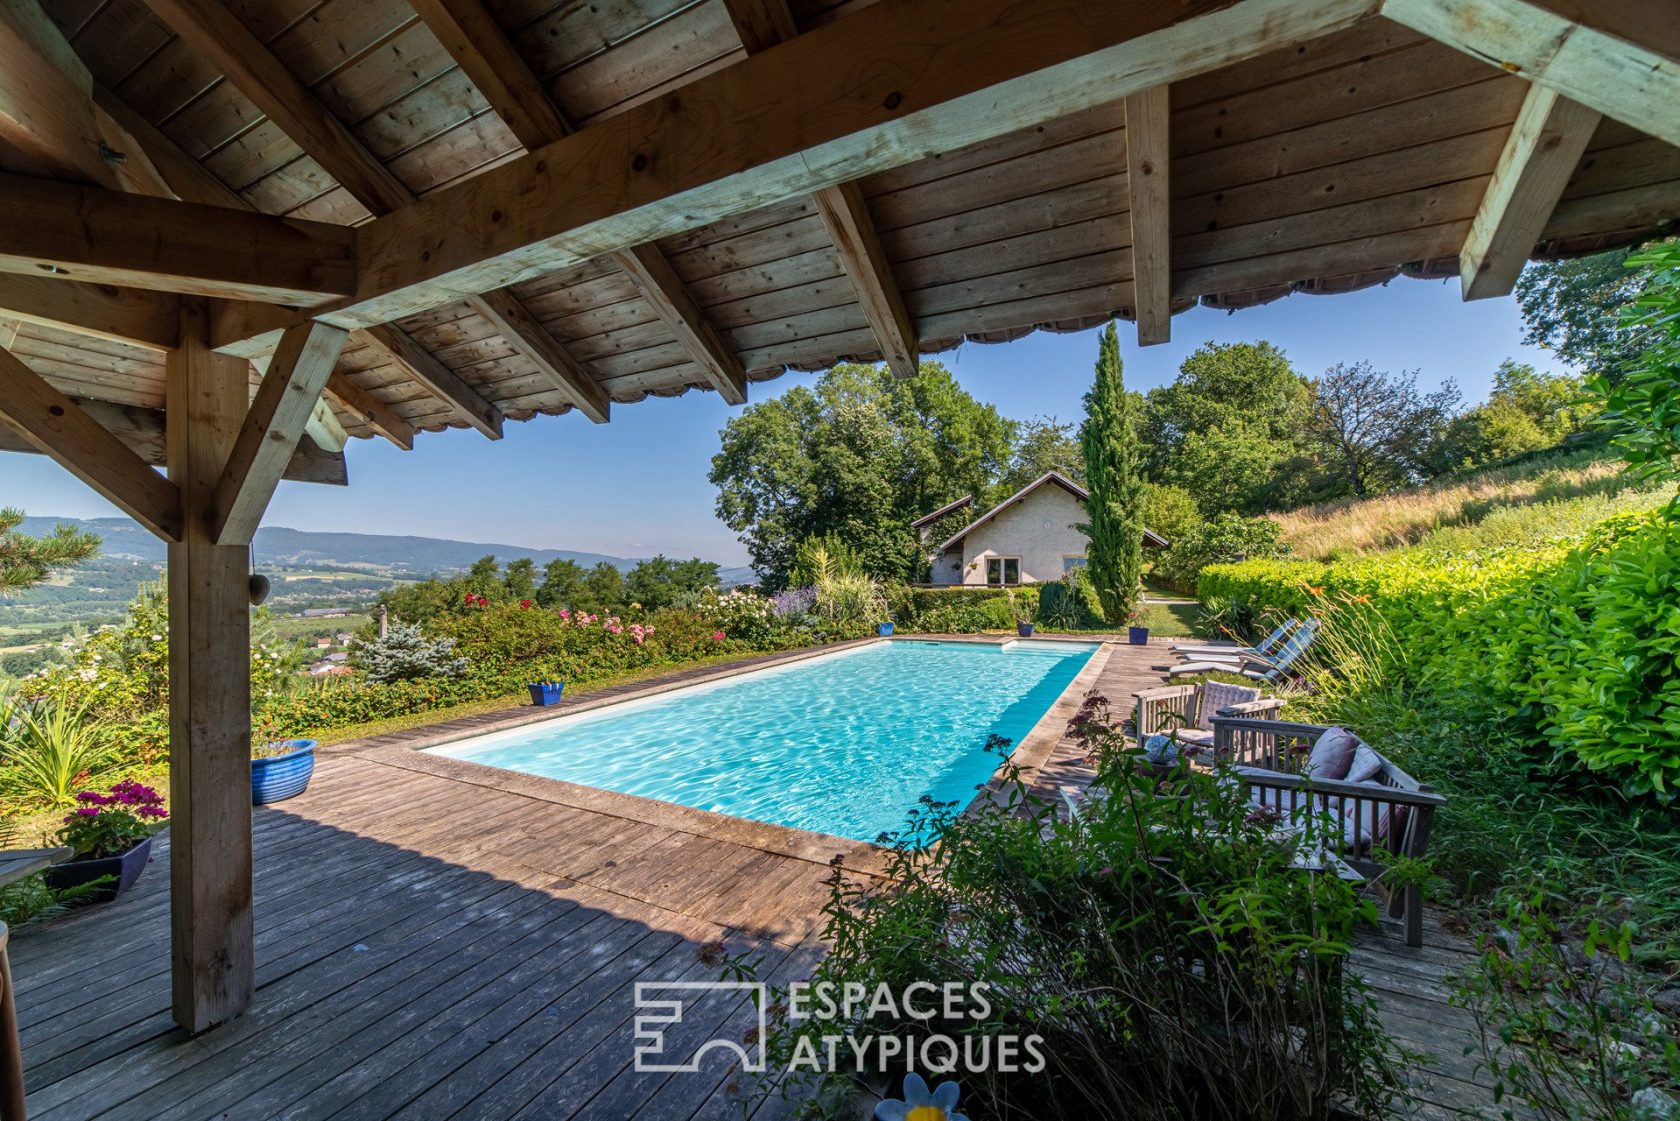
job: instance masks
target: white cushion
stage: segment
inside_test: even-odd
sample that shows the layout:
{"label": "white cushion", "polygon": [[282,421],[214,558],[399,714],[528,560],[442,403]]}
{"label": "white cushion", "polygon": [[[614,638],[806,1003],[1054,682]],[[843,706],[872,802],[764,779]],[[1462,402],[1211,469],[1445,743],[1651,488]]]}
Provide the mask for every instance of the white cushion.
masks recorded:
{"label": "white cushion", "polygon": [[1362,741],[1344,728],[1332,726],[1319,735],[1312,747],[1302,773],[1309,778],[1335,780],[1343,780],[1347,776],[1357,749]]}
{"label": "white cushion", "polygon": [[1381,772],[1385,765],[1385,760],[1375,751],[1361,741],[1357,747],[1345,780],[1349,782],[1362,783],[1372,780]]}
{"label": "white cushion", "polygon": [[1212,719],[1220,709],[1260,699],[1261,692],[1258,688],[1219,682],[1209,682],[1202,684],[1197,727],[1212,732]]}

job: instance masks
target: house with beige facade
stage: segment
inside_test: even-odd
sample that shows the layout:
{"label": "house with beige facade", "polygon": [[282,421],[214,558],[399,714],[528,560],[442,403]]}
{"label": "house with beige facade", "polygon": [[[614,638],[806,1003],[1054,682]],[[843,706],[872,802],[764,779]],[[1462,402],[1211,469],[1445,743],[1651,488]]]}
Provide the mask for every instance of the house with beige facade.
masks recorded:
{"label": "house with beige facade", "polygon": [[[1086,521],[1086,490],[1057,472],[1048,472],[983,514],[946,540],[938,542],[931,539],[931,529],[948,516],[973,504],[970,495],[913,522],[929,551],[932,585],[1009,585],[1059,580],[1071,569],[1085,564],[1088,539],[1079,527]],[[1163,549],[1168,542],[1145,528],[1144,546]]]}

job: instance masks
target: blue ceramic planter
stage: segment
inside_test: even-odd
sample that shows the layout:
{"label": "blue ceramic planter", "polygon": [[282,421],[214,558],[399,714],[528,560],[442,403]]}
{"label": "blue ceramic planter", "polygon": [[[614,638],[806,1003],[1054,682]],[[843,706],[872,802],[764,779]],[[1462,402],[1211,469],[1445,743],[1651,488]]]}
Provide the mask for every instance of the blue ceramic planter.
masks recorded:
{"label": "blue ceramic planter", "polygon": [[563,682],[528,683],[532,704],[536,706],[548,706],[560,702],[564,686]]}
{"label": "blue ceramic planter", "polygon": [[887,622],[878,625],[877,632],[879,636],[891,636],[894,632],[894,623]]}
{"label": "blue ceramic planter", "polygon": [[314,752],[317,742],[311,738],[280,741],[291,749],[285,753],[251,760],[251,778],[253,805],[268,804],[296,796],[305,790],[312,775],[315,762]]}
{"label": "blue ceramic planter", "polygon": [[89,903],[109,902],[133,885],[144,870],[149,859],[152,840],[148,837],[132,848],[117,856],[86,860],[76,860],[51,866],[42,873],[45,883],[54,890],[60,891],[109,877],[109,882],[91,890],[83,899]]}
{"label": "blue ceramic planter", "polygon": [[1018,636],[1023,638],[1028,637],[1032,637],[1035,631],[1035,624],[1028,622],[1018,622],[1017,627]]}
{"label": "blue ceramic planter", "polygon": [[1136,645],[1147,645],[1149,638],[1149,628],[1145,627],[1135,627],[1129,627],[1129,644]]}

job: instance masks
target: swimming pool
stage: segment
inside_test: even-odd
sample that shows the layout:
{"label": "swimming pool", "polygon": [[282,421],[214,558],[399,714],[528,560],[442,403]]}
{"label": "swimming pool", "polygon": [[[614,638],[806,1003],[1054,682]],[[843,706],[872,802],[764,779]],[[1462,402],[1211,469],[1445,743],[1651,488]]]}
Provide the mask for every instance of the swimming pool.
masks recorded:
{"label": "swimming pool", "polygon": [[1098,645],[1039,641],[1002,644],[893,640],[826,655],[433,749],[436,754],[779,825],[868,841],[905,823],[905,813],[924,795],[966,804],[999,763],[984,747],[992,733],[1020,742],[1083,668]]}

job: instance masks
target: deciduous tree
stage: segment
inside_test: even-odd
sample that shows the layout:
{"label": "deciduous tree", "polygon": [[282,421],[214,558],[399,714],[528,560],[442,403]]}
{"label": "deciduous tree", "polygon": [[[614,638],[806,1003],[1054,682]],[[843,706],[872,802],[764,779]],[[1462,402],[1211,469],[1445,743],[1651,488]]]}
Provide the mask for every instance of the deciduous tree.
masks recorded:
{"label": "deciduous tree", "polygon": [[1362,496],[1415,482],[1427,473],[1429,451],[1458,411],[1459,392],[1451,380],[1429,395],[1418,393],[1415,371],[1390,374],[1363,362],[1333,366],[1314,382],[1315,400],[1310,431],[1324,457],[1334,493]]}
{"label": "deciduous tree", "polygon": [[[1530,263],[1518,279],[1515,295],[1526,325],[1525,342],[1552,349],[1562,360],[1581,371],[1603,377],[1612,385],[1622,380],[1654,338],[1651,325],[1621,317],[1621,309],[1649,286],[1656,270],[1638,248],[1569,259]],[[1652,248],[1675,243],[1673,238]]]}

